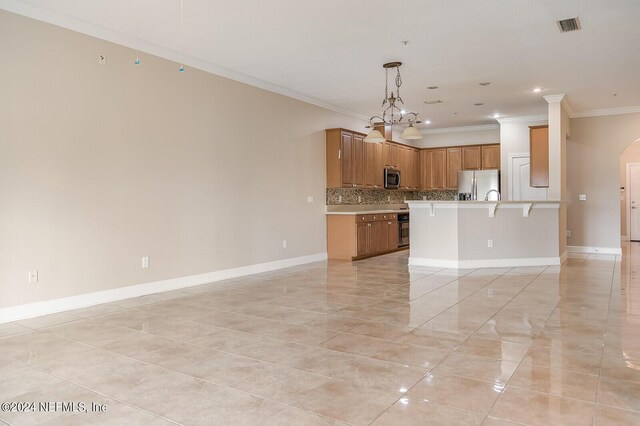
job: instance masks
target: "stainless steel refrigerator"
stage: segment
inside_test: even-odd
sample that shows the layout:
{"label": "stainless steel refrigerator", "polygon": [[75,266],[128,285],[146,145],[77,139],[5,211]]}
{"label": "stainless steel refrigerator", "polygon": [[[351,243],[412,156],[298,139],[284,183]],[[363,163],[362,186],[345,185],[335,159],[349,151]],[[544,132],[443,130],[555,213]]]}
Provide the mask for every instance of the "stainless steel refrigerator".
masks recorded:
{"label": "stainless steel refrigerator", "polygon": [[500,200],[499,189],[499,170],[470,170],[468,171],[458,171],[458,200],[485,200],[488,196],[488,200]]}

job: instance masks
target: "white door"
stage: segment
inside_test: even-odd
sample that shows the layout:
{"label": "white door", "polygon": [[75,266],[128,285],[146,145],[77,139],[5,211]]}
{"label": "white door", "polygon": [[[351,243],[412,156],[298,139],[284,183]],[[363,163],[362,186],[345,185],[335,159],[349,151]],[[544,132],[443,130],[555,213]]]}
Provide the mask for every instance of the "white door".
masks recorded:
{"label": "white door", "polygon": [[629,204],[630,208],[629,212],[630,234],[630,240],[635,241],[640,241],[640,165],[629,165]]}
{"label": "white door", "polygon": [[512,200],[519,200],[534,201],[547,200],[547,196],[548,192],[547,188],[535,188],[530,186],[530,156],[519,156],[512,158],[511,178]]}

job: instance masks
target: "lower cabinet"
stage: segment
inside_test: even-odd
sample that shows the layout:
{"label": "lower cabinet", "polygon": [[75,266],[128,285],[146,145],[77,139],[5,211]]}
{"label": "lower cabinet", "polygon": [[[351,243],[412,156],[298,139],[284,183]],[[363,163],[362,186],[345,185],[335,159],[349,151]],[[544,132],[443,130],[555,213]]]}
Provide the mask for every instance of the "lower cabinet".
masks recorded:
{"label": "lower cabinet", "polygon": [[398,249],[398,227],[397,214],[393,213],[386,214],[335,215],[327,215],[327,240],[328,258],[333,259],[344,259],[348,260],[385,253]]}

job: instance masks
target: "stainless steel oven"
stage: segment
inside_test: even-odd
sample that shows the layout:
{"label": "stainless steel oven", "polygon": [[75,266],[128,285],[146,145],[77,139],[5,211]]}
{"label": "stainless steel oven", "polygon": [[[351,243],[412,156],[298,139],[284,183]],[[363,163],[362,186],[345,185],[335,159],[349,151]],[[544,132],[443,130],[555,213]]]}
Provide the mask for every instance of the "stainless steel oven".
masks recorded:
{"label": "stainless steel oven", "polygon": [[398,230],[399,234],[398,243],[398,247],[401,247],[409,245],[409,233],[410,229],[409,222],[409,213],[399,213],[397,217],[398,217]]}

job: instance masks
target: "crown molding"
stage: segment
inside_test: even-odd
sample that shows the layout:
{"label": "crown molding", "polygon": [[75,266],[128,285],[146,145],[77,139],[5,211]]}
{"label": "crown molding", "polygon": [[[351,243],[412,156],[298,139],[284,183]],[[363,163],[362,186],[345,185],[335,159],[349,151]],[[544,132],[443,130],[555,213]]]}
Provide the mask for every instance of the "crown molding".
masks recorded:
{"label": "crown molding", "polygon": [[486,124],[484,125],[477,125],[454,127],[446,128],[424,129],[420,132],[425,135],[432,134],[457,133],[462,132],[483,131],[499,129],[499,124]]}
{"label": "crown molding", "polygon": [[587,110],[578,112],[574,112],[569,116],[572,118],[580,118],[600,116],[615,115],[634,113],[640,113],[640,106],[632,106],[630,107],[624,107],[603,109],[591,110]]}
{"label": "crown molding", "polygon": [[521,116],[517,117],[507,117],[496,119],[500,124],[509,123],[516,123],[533,122],[548,121],[548,117],[547,113],[542,115]]}
{"label": "crown molding", "polygon": [[164,59],[172,61],[193,68],[236,81],[271,92],[289,97],[303,102],[317,106],[360,120],[368,122],[369,117],[358,114],[309,95],[242,73],[238,71],[169,49],[123,34],[109,30],[100,26],[26,2],[18,0],[0,0],[0,9],[43,22],[58,26],[62,28],[80,33]]}
{"label": "crown molding", "polygon": [[542,97],[549,103],[551,103],[562,102],[566,95],[564,94],[558,94],[554,95],[546,95]]}

